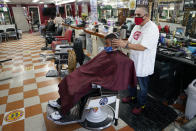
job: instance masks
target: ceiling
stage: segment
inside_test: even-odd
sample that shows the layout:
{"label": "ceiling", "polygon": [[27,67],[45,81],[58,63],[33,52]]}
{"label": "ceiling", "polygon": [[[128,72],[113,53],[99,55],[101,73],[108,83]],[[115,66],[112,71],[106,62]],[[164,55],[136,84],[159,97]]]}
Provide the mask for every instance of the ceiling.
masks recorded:
{"label": "ceiling", "polygon": [[[39,3],[41,4],[41,3],[46,3],[47,4],[47,3],[55,3],[55,0],[2,0],[5,1],[7,4],[39,4]],[[34,2],[34,1],[36,1]],[[42,2],[40,3],[40,2]]]}

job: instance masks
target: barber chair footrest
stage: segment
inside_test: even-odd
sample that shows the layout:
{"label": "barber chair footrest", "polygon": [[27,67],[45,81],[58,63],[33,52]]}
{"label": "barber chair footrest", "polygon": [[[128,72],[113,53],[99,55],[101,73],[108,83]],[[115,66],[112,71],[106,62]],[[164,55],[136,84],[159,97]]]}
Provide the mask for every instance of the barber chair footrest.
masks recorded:
{"label": "barber chair footrest", "polygon": [[60,125],[66,125],[70,124],[79,123],[81,122],[81,120],[77,120],[72,117],[68,116],[65,116],[64,118],[57,121],[53,120],[50,115],[51,114],[56,111],[57,111],[57,109],[50,107],[52,106],[47,105],[46,110],[47,114],[47,118],[55,123],[55,124]]}
{"label": "barber chair footrest", "polygon": [[56,70],[49,70],[46,75],[46,77],[58,77],[59,76],[59,72]]}
{"label": "barber chair footrest", "polygon": [[68,75],[68,71],[66,70],[61,70],[60,75],[59,72],[56,70],[49,70],[46,75],[46,77],[66,77],[64,76]]}

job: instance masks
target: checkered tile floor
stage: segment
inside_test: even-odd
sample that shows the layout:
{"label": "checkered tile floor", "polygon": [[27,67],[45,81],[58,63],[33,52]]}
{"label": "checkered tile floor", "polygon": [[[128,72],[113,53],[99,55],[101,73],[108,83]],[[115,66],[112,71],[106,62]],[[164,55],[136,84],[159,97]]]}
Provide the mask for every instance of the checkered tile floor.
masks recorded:
{"label": "checkered tile floor", "polygon": [[[48,100],[55,99],[59,97],[58,92],[58,83],[60,82],[60,78],[46,78],[45,76],[48,70],[55,69],[54,62],[52,61],[44,61],[42,57],[40,57],[39,53],[53,53],[50,51],[41,51],[40,48],[44,45],[45,41],[37,32],[32,34],[23,34],[23,38],[17,41],[15,40],[11,40],[7,42],[0,43],[0,60],[11,59],[13,60],[8,62],[3,63],[0,69],[0,131],[24,131],[58,131],[87,131],[78,124],[74,124],[65,126],[58,126],[54,124],[50,121],[46,119],[46,107]],[[25,115],[20,119],[16,121],[9,123],[5,122],[5,117],[8,113],[18,109],[23,110]],[[104,130],[106,131],[132,131],[133,129],[120,119],[118,127],[112,126]]]}

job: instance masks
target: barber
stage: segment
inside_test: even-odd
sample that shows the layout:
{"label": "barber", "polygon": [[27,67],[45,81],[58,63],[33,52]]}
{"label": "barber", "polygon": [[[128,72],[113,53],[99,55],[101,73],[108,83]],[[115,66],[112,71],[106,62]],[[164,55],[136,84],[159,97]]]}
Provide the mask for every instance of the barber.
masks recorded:
{"label": "barber", "polygon": [[126,103],[129,102],[137,102],[137,105],[132,111],[133,114],[140,114],[144,109],[146,105],[147,94],[149,79],[149,75],[152,75],[154,72],[155,59],[158,41],[159,35],[159,31],[157,25],[150,20],[148,12],[148,8],[144,6],[141,6],[136,8],[134,16],[135,16],[135,24],[136,24],[132,31],[128,41],[116,39],[112,41],[113,46],[121,47],[127,49],[129,49],[130,53],[130,57],[134,62],[136,73],[137,78],[140,89],[138,93],[136,87],[128,87],[130,94],[131,95],[127,97],[122,99],[122,102]]}

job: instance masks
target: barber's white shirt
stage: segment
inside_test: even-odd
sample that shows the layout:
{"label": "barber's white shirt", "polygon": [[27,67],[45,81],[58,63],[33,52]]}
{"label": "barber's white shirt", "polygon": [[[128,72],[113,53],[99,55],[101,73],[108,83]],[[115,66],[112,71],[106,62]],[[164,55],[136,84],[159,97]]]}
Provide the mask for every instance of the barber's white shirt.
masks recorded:
{"label": "barber's white shirt", "polygon": [[150,75],[154,73],[154,69],[156,53],[158,41],[159,35],[159,31],[157,25],[151,21],[149,21],[143,26],[136,25],[133,29],[130,36],[128,40],[130,44],[140,44],[145,47],[148,48],[143,51],[130,50],[130,57],[134,62],[135,67],[136,71],[136,76],[139,77],[144,77]]}

